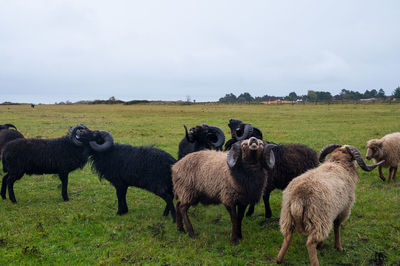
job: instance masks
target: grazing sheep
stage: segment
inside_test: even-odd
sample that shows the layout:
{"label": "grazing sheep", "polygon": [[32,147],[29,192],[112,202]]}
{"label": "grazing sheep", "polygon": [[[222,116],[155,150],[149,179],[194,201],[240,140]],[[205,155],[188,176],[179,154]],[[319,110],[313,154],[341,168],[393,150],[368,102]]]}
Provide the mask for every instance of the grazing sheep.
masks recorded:
{"label": "grazing sheep", "polygon": [[193,205],[197,205],[199,202],[205,205],[214,204],[223,204],[230,214],[232,225],[232,232],[231,241],[236,244],[238,240],[242,238],[241,225],[245,209],[248,204],[256,203],[259,199],[265,186],[266,180],[265,168],[273,167],[274,163],[274,155],[269,144],[265,146],[264,141],[253,138],[235,143],[229,152],[225,152],[209,150],[205,150],[189,154],[176,163],[172,168],[172,181],[174,186],[175,198],[179,200],[176,206],[177,212],[177,227],[178,231],[184,231],[182,217],[190,237],[194,237],[194,231],[187,214],[188,208]]}
{"label": "grazing sheep", "polygon": [[225,141],[225,136],[223,132],[220,128],[213,126],[208,126],[207,124],[203,124],[195,127],[190,128],[190,134],[184,124],[185,132],[185,136],[179,144],[178,159],[179,160],[187,154],[205,149],[209,149],[222,150],[222,147]]}
{"label": "grazing sheep", "polygon": [[390,167],[389,172],[388,182],[395,179],[397,171],[397,169],[400,164],[400,132],[397,132],[386,135],[380,139],[373,139],[368,141],[367,146],[367,150],[366,157],[368,160],[372,159],[376,162],[383,160],[386,161],[378,167],[379,173],[380,178],[385,182],[385,178],[382,172],[382,167]]}
{"label": "grazing sheep", "polygon": [[[18,138],[24,138],[24,137],[17,129],[13,124],[3,124],[5,125],[0,125],[0,161],[1,159],[2,150],[6,143]],[[15,130],[10,129],[10,128],[14,128]]]}
{"label": "grazing sheep", "polygon": [[259,129],[249,124],[244,123],[240,120],[230,119],[228,125],[231,131],[231,133],[232,139],[231,139],[226,142],[224,150],[229,150],[234,143],[241,140],[247,139],[251,137],[255,137],[259,139],[263,139],[262,133]]}
{"label": "grazing sheep", "polygon": [[310,260],[312,265],[319,265],[317,254],[316,247],[321,245],[323,240],[329,235],[333,224],[335,239],[334,247],[340,251],[343,251],[340,240],[340,226],[342,222],[348,218],[355,199],[355,190],[359,177],[354,160],[364,171],[370,171],[383,162],[373,165],[366,165],[360,153],[355,147],[348,145],[331,144],[325,147],[320,154],[320,162],[323,162],[326,156],[331,153],[329,159],[317,168],[310,170],[296,178],[292,180],[283,193],[282,207],[280,219],[280,227],[284,240],[276,261],[281,263],[290,244],[294,230],[301,234],[308,235],[306,244]]}
{"label": "grazing sheep", "polygon": [[[171,155],[164,151],[153,147],[136,147],[128,145],[115,144],[110,133],[103,131],[93,131],[91,135],[95,138],[89,142],[91,149],[90,159],[92,162],[92,168],[99,174],[100,178],[105,178],[115,187],[118,200],[118,209],[117,214],[120,215],[127,213],[128,209],[126,201],[126,194],[129,186],[133,186],[147,190],[162,198],[167,204],[163,215],[167,216],[170,211],[174,222],[175,220],[175,209],[173,203],[173,196],[171,176],[171,166],[177,161]],[[80,137],[85,139],[85,136]]]}
{"label": "grazing sheep", "polygon": [[69,200],[67,191],[68,181],[68,174],[72,171],[83,167],[87,162],[89,154],[89,148],[88,143],[81,140],[76,136],[83,131],[88,131],[85,125],[81,124],[71,128],[66,136],[55,139],[29,139],[21,138],[11,141],[4,147],[2,159],[3,165],[3,170],[7,173],[3,178],[1,189],[1,197],[6,200],[6,190],[8,186],[9,197],[12,202],[16,203],[13,187],[15,181],[23,177],[24,174],[32,175],[33,174],[58,174],[62,184],[62,196],[65,202]]}
{"label": "grazing sheep", "polygon": [[[285,189],[290,182],[296,177],[309,170],[318,166],[317,152],[306,146],[301,144],[297,144],[277,145],[272,143],[274,146],[272,150],[275,156],[275,166],[271,169],[267,169],[268,175],[266,187],[263,194],[263,199],[265,207],[265,217],[269,219],[272,215],[269,199],[271,192],[276,188],[281,190]],[[251,216],[254,211],[254,205],[251,204],[247,213],[246,216]]]}

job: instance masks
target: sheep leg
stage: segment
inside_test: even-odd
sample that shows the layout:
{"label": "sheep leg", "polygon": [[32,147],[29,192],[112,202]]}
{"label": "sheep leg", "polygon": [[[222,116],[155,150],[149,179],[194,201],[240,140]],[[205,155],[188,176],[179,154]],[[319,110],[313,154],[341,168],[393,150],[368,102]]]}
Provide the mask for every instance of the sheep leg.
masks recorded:
{"label": "sheep leg", "polygon": [[384,180],[385,182],[385,178],[382,171],[382,167],[380,164],[378,167],[379,172],[379,176],[383,182]]}
{"label": "sheep leg", "polygon": [[115,185],[118,202],[118,208],[117,215],[122,215],[128,212],[128,209],[126,201],[126,195],[128,187],[124,185],[117,185],[116,187]]}
{"label": "sheep leg", "polygon": [[241,231],[243,216],[244,218],[244,213],[247,206],[245,205],[239,204],[238,207],[238,237],[240,239],[242,239],[242,229]]}
{"label": "sheep leg", "polygon": [[334,246],[337,250],[342,251],[343,251],[343,249],[341,245],[340,236],[340,228],[341,222],[339,220],[335,220],[334,223],[334,232],[335,242]]}
{"label": "sheep leg", "polygon": [[255,205],[254,204],[250,204],[249,208],[246,214],[247,217],[249,217],[254,213],[254,209]]}
{"label": "sheep leg", "polygon": [[180,211],[180,202],[178,201],[176,205],[176,218],[177,230],[181,232],[185,232],[183,225],[182,216],[181,212]]}
{"label": "sheep leg", "polygon": [[168,195],[164,197],[163,198],[167,204],[163,214],[165,216],[167,216],[170,211],[174,223],[176,220],[176,214],[173,202],[173,195]]}
{"label": "sheep leg", "polygon": [[16,180],[20,179],[18,178],[14,178],[10,176],[9,175],[7,183],[8,187],[9,198],[13,203],[17,203],[14,192],[13,187],[14,184]]}
{"label": "sheep leg", "polygon": [[59,174],[59,177],[61,181],[62,185],[62,197],[64,201],[69,201],[68,192],[67,193],[68,181],[68,174]]}
{"label": "sheep leg", "polygon": [[236,245],[237,243],[238,245],[238,233],[239,235],[238,228],[238,218],[236,210],[236,206],[230,207],[232,206],[226,206],[226,208],[230,215],[232,225],[232,229],[231,242]]}
{"label": "sheep leg", "polygon": [[180,207],[180,211],[184,221],[186,228],[188,232],[189,236],[193,238],[194,236],[194,231],[191,223],[188,217],[187,213],[188,209],[191,206],[188,204],[182,204],[178,207]]}
{"label": "sheep leg", "polygon": [[270,195],[271,191],[265,191],[263,197],[263,199],[265,207],[265,218],[271,218],[272,214],[272,213],[269,201],[270,197]]}
{"label": "sheep leg", "polygon": [[398,167],[396,167],[398,166],[394,167],[394,171],[392,176],[392,180],[394,180],[396,177]]}
{"label": "sheep leg", "polygon": [[1,195],[2,199],[6,199],[6,192],[7,186],[8,174],[4,175],[2,182],[1,189]]}
{"label": "sheep leg", "polygon": [[281,248],[278,254],[276,261],[278,264],[282,263],[284,257],[288,249],[292,239],[293,233],[294,232],[290,232],[289,234],[284,237],[284,240]]}
{"label": "sheep leg", "polygon": [[317,254],[317,250],[316,248],[318,243],[319,242],[314,239],[313,235],[309,235],[306,244],[310,260],[311,265],[314,266],[319,266],[319,263]]}

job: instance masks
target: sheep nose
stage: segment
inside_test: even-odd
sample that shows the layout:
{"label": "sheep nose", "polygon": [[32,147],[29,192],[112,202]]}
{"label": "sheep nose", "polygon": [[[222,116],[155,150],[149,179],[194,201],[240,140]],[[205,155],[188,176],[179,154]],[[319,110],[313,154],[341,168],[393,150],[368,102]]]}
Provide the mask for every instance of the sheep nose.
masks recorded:
{"label": "sheep nose", "polygon": [[258,144],[258,142],[257,138],[253,137],[252,136],[249,140],[249,145],[252,145],[254,142],[254,144]]}

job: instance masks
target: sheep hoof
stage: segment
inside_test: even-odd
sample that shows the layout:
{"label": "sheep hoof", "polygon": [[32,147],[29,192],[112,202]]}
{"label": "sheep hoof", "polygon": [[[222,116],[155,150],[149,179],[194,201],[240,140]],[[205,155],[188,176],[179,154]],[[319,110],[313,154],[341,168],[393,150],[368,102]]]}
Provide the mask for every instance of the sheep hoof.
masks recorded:
{"label": "sheep hoof", "polygon": [[386,181],[385,177],[381,176],[380,175],[380,179],[383,181]]}
{"label": "sheep hoof", "polygon": [[184,233],[185,233],[185,231],[183,227],[177,227],[177,231]]}
{"label": "sheep hoof", "polygon": [[234,245],[238,245],[238,241],[239,243],[238,239],[232,239],[231,241]]}
{"label": "sheep hoof", "polygon": [[5,200],[6,198],[6,196],[5,195],[1,195],[2,199]]}
{"label": "sheep hoof", "polygon": [[344,250],[340,245],[339,247],[335,247],[338,251],[343,252]]}
{"label": "sheep hoof", "polygon": [[246,215],[246,217],[251,217],[253,213],[247,212]]}
{"label": "sheep hoof", "polygon": [[65,202],[69,201],[69,198],[65,198],[63,199],[64,201]]}
{"label": "sheep hoof", "polygon": [[121,216],[127,213],[129,211],[117,211],[117,213],[116,214],[120,216]]}
{"label": "sheep hoof", "polygon": [[277,258],[276,261],[277,264],[281,264],[282,262],[283,261]]}
{"label": "sheep hoof", "polygon": [[272,217],[272,213],[266,213],[265,216],[265,218],[271,218]]}

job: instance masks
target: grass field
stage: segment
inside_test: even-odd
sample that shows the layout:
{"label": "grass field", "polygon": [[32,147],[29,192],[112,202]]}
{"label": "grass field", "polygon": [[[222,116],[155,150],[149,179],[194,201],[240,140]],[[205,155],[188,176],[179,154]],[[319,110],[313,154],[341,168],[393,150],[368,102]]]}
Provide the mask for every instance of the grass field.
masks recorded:
{"label": "grass field", "polygon": [[[58,176],[25,176],[15,184],[14,189],[18,203],[13,205],[8,199],[0,201],[0,264],[118,264],[123,263],[184,265],[189,264],[232,264],[236,265],[253,264],[273,264],[282,242],[282,236],[279,230],[279,217],[282,191],[275,190],[271,195],[272,219],[263,219],[263,204],[257,204],[254,216],[243,220],[243,239],[237,247],[230,243],[231,224],[229,216],[223,205],[205,207],[200,205],[188,211],[197,236],[193,239],[177,231],[170,217],[163,217],[164,202],[153,194],[131,187],[128,191],[127,198],[129,213],[120,217],[115,215],[117,208],[115,189],[105,180],[100,181],[88,164],[84,169],[71,172],[69,180],[69,202],[62,202]],[[154,145],[177,157],[178,144],[184,135],[183,123],[189,126],[205,123],[221,127],[228,134],[228,119],[233,118],[249,122],[262,130],[265,139],[280,143],[303,143],[318,151],[328,143],[353,144],[365,155],[367,140],[400,130],[400,104],[383,104],[363,105],[334,105],[283,105],[275,106],[253,105],[143,105],[128,106],[118,105],[40,105],[33,109],[29,106],[0,106],[0,123],[13,123],[27,137],[53,138],[65,135],[70,127],[83,122],[91,129],[107,130],[113,135],[116,142],[137,145]],[[360,170],[360,180],[356,192],[356,201],[350,218],[342,225],[342,245],[345,250],[342,254],[333,248],[333,231],[318,254],[321,264],[343,265],[400,264],[400,176],[391,184],[379,180],[377,170],[367,173]],[[305,245],[306,237],[296,234],[285,258],[285,265],[309,264],[309,259]]]}

